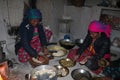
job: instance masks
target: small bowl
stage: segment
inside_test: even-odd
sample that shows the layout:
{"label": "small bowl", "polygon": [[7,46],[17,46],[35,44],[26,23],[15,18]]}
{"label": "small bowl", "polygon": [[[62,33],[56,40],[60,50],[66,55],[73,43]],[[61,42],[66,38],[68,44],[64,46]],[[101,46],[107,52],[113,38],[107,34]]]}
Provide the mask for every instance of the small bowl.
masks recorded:
{"label": "small bowl", "polygon": [[59,40],[60,45],[66,49],[71,49],[75,46],[75,42],[69,39],[63,39]]}
{"label": "small bowl", "polygon": [[72,62],[74,61],[69,58],[64,58],[60,60],[59,61],[60,65],[66,67],[71,67],[75,66],[76,62]]}
{"label": "small bowl", "polygon": [[73,70],[71,73],[72,78],[75,80],[91,80],[92,76],[91,75],[87,70],[80,68]]}
{"label": "small bowl", "polygon": [[102,58],[102,59],[98,61],[99,66],[102,67],[106,67],[108,62],[108,61]]}
{"label": "small bowl", "polygon": [[60,65],[55,65],[56,68],[58,72],[57,75],[59,77],[64,77],[68,75],[69,73],[69,69],[66,67],[64,67]]}

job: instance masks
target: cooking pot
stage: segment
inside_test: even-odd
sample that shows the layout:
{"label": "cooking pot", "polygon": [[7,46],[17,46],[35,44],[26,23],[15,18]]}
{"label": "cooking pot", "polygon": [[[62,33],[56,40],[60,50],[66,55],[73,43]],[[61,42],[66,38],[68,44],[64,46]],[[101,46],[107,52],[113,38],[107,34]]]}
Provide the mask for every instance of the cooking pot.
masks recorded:
{"label": "cooking pot", "polygon": [[77,39],[76,38],[75,43],[78,47],[82,47],[81,46],[84,40],[82,39]]}
{"label": "cooking pot", "polygon": [[33,69],[29,75],[29,80],[57,80],[57,70],[54,66],[46,65],[42,65],[40,66],[39,66]]}
{"label": "cooking pot", "polygon": [[67,39],[61,39],[60,41],[59,39],[59,44],[63,47],[67,49],[71,49],[75,46],[75,42],[73,40]]}

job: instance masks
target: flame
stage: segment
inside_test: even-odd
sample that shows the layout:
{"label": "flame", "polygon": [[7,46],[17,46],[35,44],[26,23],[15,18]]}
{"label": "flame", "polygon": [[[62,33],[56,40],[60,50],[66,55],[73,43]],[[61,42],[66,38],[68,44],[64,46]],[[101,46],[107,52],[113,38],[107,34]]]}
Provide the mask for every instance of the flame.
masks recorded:
{"label": "flame", "polygon": [[0,80],[3,80],[2,76],[0,74]]}
{"label": "flame", "polygon": [[0,80],[8,80],[8,68],[6,60],[5,62],[0,63]]}

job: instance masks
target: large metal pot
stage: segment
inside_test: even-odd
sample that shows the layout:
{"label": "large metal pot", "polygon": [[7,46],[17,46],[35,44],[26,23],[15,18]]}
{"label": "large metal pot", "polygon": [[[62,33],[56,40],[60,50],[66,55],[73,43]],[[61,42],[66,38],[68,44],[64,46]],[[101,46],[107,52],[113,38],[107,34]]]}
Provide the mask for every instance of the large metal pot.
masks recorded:
{"label": "large metal pot", "polygon": [[42,65],[40,66],[39,66],[35,68],[31,71],[29,80],[57,80],[57,70],[54,66],[46,65]]}

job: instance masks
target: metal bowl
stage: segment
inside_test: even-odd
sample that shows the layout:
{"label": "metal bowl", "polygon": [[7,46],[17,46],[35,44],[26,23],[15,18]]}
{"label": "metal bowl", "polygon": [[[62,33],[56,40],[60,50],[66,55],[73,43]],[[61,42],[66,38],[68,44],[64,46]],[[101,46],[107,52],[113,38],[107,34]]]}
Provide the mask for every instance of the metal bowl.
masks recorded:
{"label": "metal bowl", "polygon": [[42,65],[40,66],[39,66],[33,69],[30,74],[30,80],[57,80],[57,70],[54,66],[46,65]]}
{"label": "metal bowl", "polygon": [[57,75],[59,77],[64,77],[68,75],[69,73],[69,69],[66,67],[64,67],[60,65],[55,65],[56,68],[58,72]]}
{"label": "metal bowl", "polygon": [[102,67],[106,67],[108,62],[108,61],[103,58],[102,59],[98,61],[99,66]]}
{"label": "metal bowl", "polygon": [[60,40],[59,41],[60,45],[65,48],[67,49],[71,49],[75,46],[75,42],[69,39],[62,39]]}
{"label": "metal bowl", "polygon": [[74,80],[91,80],[91,78],[92,78],[90,73],[86,70],[81,68],[77,69],[76,69],[71,72],[71,75]]}
{"label": "metal bowl", "polygon": [[64,58],[60,60],[59,61],[60,65],[66,67],[71,67],[75,66],[76,62],[72,62],[74,61],[69,58]]}

